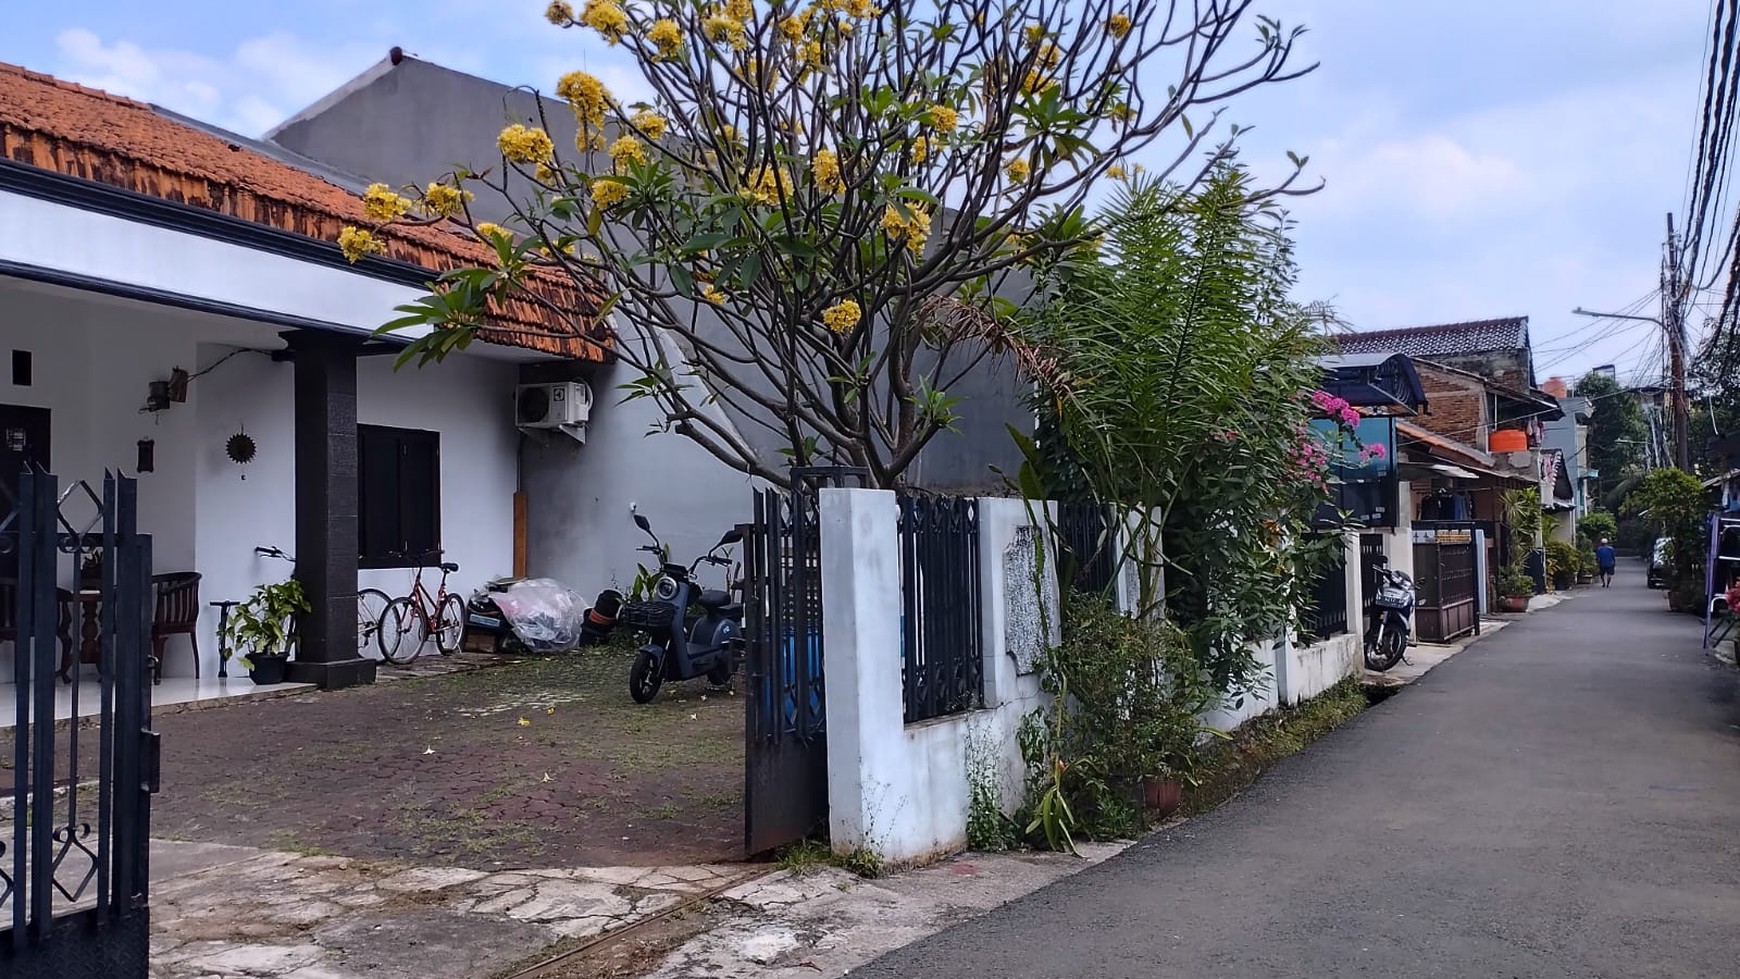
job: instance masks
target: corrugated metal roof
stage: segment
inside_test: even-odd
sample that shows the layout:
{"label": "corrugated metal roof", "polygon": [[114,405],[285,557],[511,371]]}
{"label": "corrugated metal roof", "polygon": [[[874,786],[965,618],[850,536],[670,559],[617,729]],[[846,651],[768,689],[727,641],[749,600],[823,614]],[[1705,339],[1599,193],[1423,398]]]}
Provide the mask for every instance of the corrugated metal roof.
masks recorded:
{"label": "corrugated metal roof", "polygon": [[1404,353],[1414,357],[1426,357],[1496,350],[1513,350],[1528,347],[1528,318],[1524,316],[1373,331],[1348,332],[1333,338],[1342,354],[1358,354],[1388,351]]}

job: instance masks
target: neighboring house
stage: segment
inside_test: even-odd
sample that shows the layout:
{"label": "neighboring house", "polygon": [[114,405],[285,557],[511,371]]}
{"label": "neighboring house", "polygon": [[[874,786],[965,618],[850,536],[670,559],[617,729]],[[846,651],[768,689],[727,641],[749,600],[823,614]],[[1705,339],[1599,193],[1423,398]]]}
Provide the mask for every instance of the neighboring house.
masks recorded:
{"label": "neighboring house", "polygon": [[[404,553],[439,548],[463,569],[453,583],[464,590],[514,568],[519,460],[512,401],[521,370],[529,364],[603,363],[609,352],[586,331],[597,300],[559,282],[538,285],[545,297],[577,315],[557,318],[529,301],[501,308],[474,345],[435,371],[393,370],[398,343],[378,340],[373,331],[440,271],[485,260],[476,243],[437,228],[400,228],[386,236],[387,254],[351,265],[334,242],[343,226],[365,221],[354,180],[281,151],[133,101],[0,64],[0,344],[13,366],[0,393],[0,430],[63,480],[100,480],[106,468],[138,472],[139,524],[153,539],[154,571],[202,573],[198,671],[209,679],[217,668],[216,612],[203,603],[242,598],[259,583],[282,579],[290,568],[254,555],[255,545],[280,545],[293,554],[313,609],[304,619],[294,678],[336,687],[372,679],[375,665],[356,648],[356,592],[360,583],[403,594],[412,576]],[[166,655],[168,675],[193,674],[194,656],[179,640]],[[0,680],[10,679],[11,657],[3,657]]]}
{"label": "neighboring house", "polygon": [[[644,541],[631,522],[630,505],[653,520],[679,555],[706,549],[729,526],[749,519],[750,481],[680,435],[649,433],[662,419],[651,401],[620,402],[619,389],[636,377],[631,366],[619,362],[577,366],[570,375],[589,383],[596,399],[585,444],[529,444],[523,456],[524,480],[551,517],[547,534],[531,542],[533,572],[554,576],[586,591],[633,576],[635,547]],[[576,122],[565,103],[410,57],[395,48],[387,58],[273,129],[265,138],[298,154],[394,186],[425,183],[458,166],[498,169],[497,134],[509,121],[545,125],[560,151],[575,160]],[[996,492],[1004,486],[997,471],[1014,472],[1022,461],[1007,426],[1032,431],[1032,413],[1023,403],[1025,389],[1010,364],[984,363],[949,390],[960,399],[958,428],[938,434],[908,473],[909,481],[928,489],[962,492]],[[513,212],[511,199],[531,192],[525,180],[510,174],[508,197],[482,192],[472,208],[477,219],[504,222]],[[778,460],[784,445],[757,424],[732,415],[738,433],[766,459]],[[619,314],[616,322],[626,335],[645,335]],[[525,380],[553,378],[544,369],[526,370]],[[700,306],[697,322],[718,323],[706,306]],[[596,153],[587,165],[607,168],[608,158]]]}
{"label": "neighboring house", "polygon": [[1546,422],[1541,444],[1560,453],[1562,471],[1570,487],[1571,508],[1568,517],[1562,517],[1559,532],[1564,539],[1575,541],[1577,521],[1595,508],[1596,480],[1598,474],[1589,464],[1588,434],[1593,415],[1593,405],[1590,399],[1571,396],[1561,378],[1552,378],[1543,384],[1543,390],[1556,398],[1564,417]]}
{"label": "neighboring house", "polygon": [[1364,353],[1376,351],[1393,351],[1471,373],[1512,389],[1532,390],[1536,385],[1527,316],[1434,325],[1344,333],[1334,338],[1342,353]]}
{"label": "neighboring house", "polygon": [[1547,473],[1542,445],[1546,425],[1565,415],[1555,398],[1537,389],[1527,316],[1378,331],[1340,334],[1334,340],[1344,354],[1396,349],[1411,355],[1430,406],[1427,413],[1397,427],[1405,474],[1412,474],[1416,520],[1473,520],[1488,530],[1488,570],[1508,556],[1503,546],[1501,494],[1508,490],[1542,485],[1543,475],[1553,478],[1554,493],[1543,493],[1543,510],[1553,511],[1558,504],[1557,473]]}

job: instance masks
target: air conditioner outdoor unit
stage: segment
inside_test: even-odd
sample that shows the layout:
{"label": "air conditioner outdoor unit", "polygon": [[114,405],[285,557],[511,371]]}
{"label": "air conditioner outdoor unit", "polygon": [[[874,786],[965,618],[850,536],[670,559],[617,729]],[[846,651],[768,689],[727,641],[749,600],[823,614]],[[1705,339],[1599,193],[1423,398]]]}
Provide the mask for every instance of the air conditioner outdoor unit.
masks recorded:
{"label": "air conditioner outdoor unit", "polygon": [[516,426],[523,430],[560,430],[584,444],[586,427],[592,404],[591,390],[585,383],[576,381],[519,385],[515,403]]}

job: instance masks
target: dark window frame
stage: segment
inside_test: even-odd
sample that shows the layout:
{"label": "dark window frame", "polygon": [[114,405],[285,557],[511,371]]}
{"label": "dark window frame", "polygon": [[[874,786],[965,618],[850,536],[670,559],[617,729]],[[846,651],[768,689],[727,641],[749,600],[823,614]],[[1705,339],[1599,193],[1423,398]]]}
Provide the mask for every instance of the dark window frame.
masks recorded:
{"label": "dark window frame", "polygon": [[[397,569],[431,566],[441,559],[433,556],[426,558],[418,552],[441,548],[441,493],[440,432],[380,425],[358,424],[358,569]],[[428,470],[424,479],[405,470],[411,448],[427,448]],[[370,475],[379,473],[384,458],[396,459],[390,484],[370,489]],[[409,526],[419,508],[427,512],[427,526]],[[391,529],[375,526],[370,515],[385,520],[390,513]],[[411,495],[426,481],[427,498],[419,500]],[[421,508],[409,504],[414,501],[424,503]],[[384,543],[388,535],[397,543]],[[406,552],[404,557],[391,552]]]}

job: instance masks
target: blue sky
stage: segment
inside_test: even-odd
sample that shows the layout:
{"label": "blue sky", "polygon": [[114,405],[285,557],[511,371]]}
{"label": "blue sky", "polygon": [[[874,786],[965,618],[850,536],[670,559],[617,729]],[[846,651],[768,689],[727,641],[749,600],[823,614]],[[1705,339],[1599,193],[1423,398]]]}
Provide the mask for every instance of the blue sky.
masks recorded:
{"label": "blue sky", "polygon": [[[1573,306],[1618,310],[1655,289],[1665,212],[1682,208],[1694,132],[1710,0],[1472,0],[1454,5],[1389,0],[1271,0],[1259,8],[1310,28],[1299,53],[1323,66],[1307,78],[1232,102],[1225,118],[1253,127],[1246,154],[1262,169],[1290,149],[1307,155],[1325,190],[1292,203],[1302,269],[1299,297],[1332,301],[1354,326],[1369,328],[1529,314],[1543,377],[1617,361],[1622,369],[1646,373],[1660,364],[1649,324],[1595,323],[1569,314]],[[154,4],[91,0],[77,4],[18,3],[0,37],[0,59],[154,102],[254,135],[376,62],[396,43],[417,56],[505,82],[549,87],[561,71],[585,66],[625,92],[634,85],[624,63],[591,35],[556,30],[542,21],[543,0],[281,0],[269,3],[162,0]]]}

